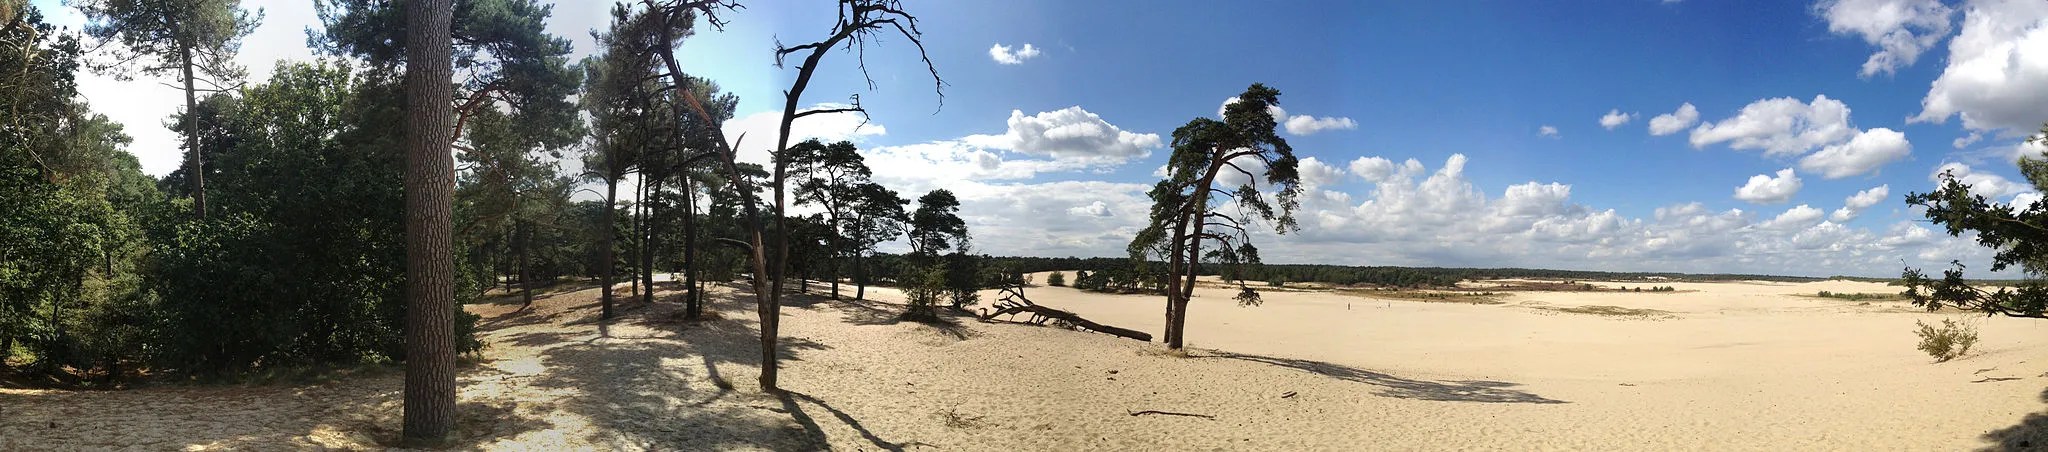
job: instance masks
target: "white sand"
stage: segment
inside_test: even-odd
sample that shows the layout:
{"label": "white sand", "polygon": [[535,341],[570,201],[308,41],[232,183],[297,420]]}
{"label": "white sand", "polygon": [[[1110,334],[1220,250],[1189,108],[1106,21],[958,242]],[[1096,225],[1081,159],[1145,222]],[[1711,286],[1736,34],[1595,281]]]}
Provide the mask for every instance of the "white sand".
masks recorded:
{"label": "white sand", "polygon": [[[786,399],[759,393],[750,299],[722,290],[717,308],[730,319],[690,324],[666,323],[671,304],[627,311],[627,319],[601,330],[591,322],[593,290],[543,298],[535,311],[490,324],[485,362],[464,373],[465,448],[501,450],[689,449],[1246,450],[1954,450],[2019,444],[2009,433],[2048,431],[2042,388],[2048,385],[2048,328],[2033,320],[1976,317],[1984,339],[1970,356],[1938,365],[1914,348],[1913,321],[1943,319],[1890,301],[1871,304],[1791,296],[1796,293],[1893,291],[1879,284],[1827,282],[1808,284],[1673,284],[1681,293],[1518,292],[1498,306],[1383,300],[1316,292],[1268,292],[1263,307],[1238,308],[1221,289],[1201,289],[1192,309],[1188,337],[1198,348],[1189,359],[1158,354],[1158,345],[1045,327],[972,321],[946,328],[894,321],[897,305],[803,299],[784,309]],[[159,388],[114,392],[0,390],[0,450],[106,448],[183,449],[374,448],[396,436],[399,375],[388,373],[307,386]],[[1034,287],[1031,299],[1105,323],[1157,333],[1163,320],[1163,298]],[[1669,311],[1661,320],[1564,313],[1534,308],[1606,305]],[[490,322],[515,306],[472,306]],[[1214,419],[1129,413],[1141,409],[1212,415]],[[869,288],[875,299],[898,300],[893,290]]]}

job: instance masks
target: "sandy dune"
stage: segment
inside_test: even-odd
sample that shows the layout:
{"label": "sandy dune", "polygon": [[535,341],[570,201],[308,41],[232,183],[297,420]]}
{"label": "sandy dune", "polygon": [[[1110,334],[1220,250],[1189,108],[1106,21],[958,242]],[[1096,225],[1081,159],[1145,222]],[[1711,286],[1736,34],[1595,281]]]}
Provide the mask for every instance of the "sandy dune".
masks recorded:
{"label": "sandy dune", "polygon": [[[1819,291],[1883,292],[1883,285],[1825,281],[1811,284],[1675,284],[1681,293],[1522,292],[1493,306],[1389,300],[1319,292],[1268,292],[1263,307],[1239,308],[1222,289],[1202,289],[1192,308],[1189,337],[1198,349],[1187,359],[1161,354],[1157,345],[1045,327],[959,319],[952,327],[897,322],[896,291],[870,288],[878,303],[796,298],[784,311],[785,397],[763,395],[756,387],[754,324],[743,294],[721,288],[716,306],[728,319],[696,323],[673,322],[673,304],[629,309],[625,319],[605,327],[592,322],[594,289],[543,296],[534,312],[507,315],[517,304],[475,305],[492,346],[463,379],[466,450],[877,450],[930,449],[973,450],[1946,450],[2033,447],[2048,427],[2042,389],[2048,385],[2048,330],[2037,321],[1978,318],[1984,340],[1971,356],[1938,365],[1913,348],[1913,321],[1943,318],[1901,306],[1791,296]],[[0,450],[107,448],[176,449],[376,448],[396,437],[399,374],[387,372],[307,385],[172,387],[113,392],[0,390]],[[1034,287],[1031,299],[1105,323],[1157,333],[1163,320],[1163,299]],[[1661,316],[1613,317],[1541,309],[1601,304],[1664,311]],[[1146,410],[1214,416],[1130,415]]]}

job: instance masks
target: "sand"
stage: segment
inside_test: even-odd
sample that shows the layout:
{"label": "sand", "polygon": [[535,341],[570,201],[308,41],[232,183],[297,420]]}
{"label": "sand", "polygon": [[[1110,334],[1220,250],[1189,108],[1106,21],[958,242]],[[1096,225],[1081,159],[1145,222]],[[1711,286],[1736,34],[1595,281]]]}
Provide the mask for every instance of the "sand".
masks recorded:
{"label": "sand", "polygon": [[[722,320],[677,323],[672,302],[631,308],[609,326],[593,322],[595,289],[549,294],[531,312],[511,314],[517,303],[469,306],[484,317],[488,349],[463,374],[464,450],[1186,450],[1956,450],[2032,447],[2048,436],[2048,327],[2035,320],[1972,317],[1984,338],[1971,355],[1938,365],[1914,348],[1913,321],[1946,319],[1897,302],[1853,302],[1794,294],[1894,291],[1879,284],[1832,281],[1819,283],[1670,283],[1677,293],[1516,292],[1491,305],[1390,300],[1314,291],[1269,291],[1261,307],[1237,307],[1224,289],[1200,289],[1190,312],[1188,357],[1164,354],[1158,345],[1047,327],[960,318],[941,326],[896,321],[898,292],[870,287],[870,303],[795,297],[784,309],[784,396],[763,395],[756,385],[758,346],[749,296],[727,287],[713,294]],[[0,450],[87,449],[375,449],[396,439],[400,374],[387,369],[316,384],[174,387],[97,392],[0,389]],[[1026,291],[1039,304],[1068,309],[1099,322],[1157,333],[1163,321],[1163,299],[1155,296],[1094,294],[1052,286]],[[1659,310],[1651,316],[1607,316],[1557,311],[1581,305]],[[1138,415],[1146,410],[1213,416]]]}

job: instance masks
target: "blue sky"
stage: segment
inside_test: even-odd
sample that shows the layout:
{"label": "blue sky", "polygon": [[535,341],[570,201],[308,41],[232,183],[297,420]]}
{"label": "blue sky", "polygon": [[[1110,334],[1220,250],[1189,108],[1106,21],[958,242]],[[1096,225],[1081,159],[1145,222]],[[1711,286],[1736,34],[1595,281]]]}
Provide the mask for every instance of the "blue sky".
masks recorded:
{"label": "blue sky", "polygon": [[[1221,2],[905,2],[920,18],[927,51],[947,85],[942,108],[911,42],[891,35],[867,49],[870,91],[851,52],[831,52],[802,104],[841,102],[858,93],[871,118],[815,116],[800,121],[800,134],[859,142],[882,180],[911,196],[936,187],[960,192],[979,250],[993,254],[1115,256],[1142,221],[1143,192],[1164,160],[1171,130],[1197,116],[1214,116],[1223,101],[1256,81],[1281,89],[1284,115],[1306,126],[1283,134],[1315,173],[1299,234],[1259,237],[1269,261],[1381,265],[1496,266],[1890,276],[1904,263],[1932,267],[1956,258],[1983,270],[1988,251],[1928,227],[1902,196],[1935,187],[1932,175],[1946,166],[1980,189],[2023,205],[2040,198],[2018,178],[2014,158],[2041,150],[2021,143],[2048,115],[2048,6],[2040,2],[1899,0],[1680,2],[1646,0],[1591,2],[1282,2],[1249,7]],[[711,78],[743,99],[729,133],[748,132],[750,158],[763,158],[792,70],[772,67],[772,45],[823,38],[836,15],[828,3],[754,2],[721,31],[703,30],[681,48],[685,71]],[[155,125],[171,110],[135,84],[88,80],[85,92],[97,107],[140,129],[134,150],[156,175],[176,164],[174,136]],[[305,2],[248,2],[264,6],[268,18],[241,57],[259,75],[277,58],[306,59],[301,29],[314,22]],[[589,52],[588,29],[603,26],[605,6],[565,1],[550,27]],[[1653,118],[1667,114],[1664,135],[1651,134]]]}

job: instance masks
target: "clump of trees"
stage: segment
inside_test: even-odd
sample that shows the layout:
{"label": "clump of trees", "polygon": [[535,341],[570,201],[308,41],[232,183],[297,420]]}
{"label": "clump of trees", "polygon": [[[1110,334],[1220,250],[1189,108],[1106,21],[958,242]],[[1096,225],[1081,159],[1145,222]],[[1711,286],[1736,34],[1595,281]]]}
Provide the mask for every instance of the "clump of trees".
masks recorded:
{"label": "clump of trees", "polygon": [[1047,276],[1047,283],[1052,286],[1061,287],[1066,285],[1064,273],[1056,271]]}

